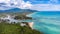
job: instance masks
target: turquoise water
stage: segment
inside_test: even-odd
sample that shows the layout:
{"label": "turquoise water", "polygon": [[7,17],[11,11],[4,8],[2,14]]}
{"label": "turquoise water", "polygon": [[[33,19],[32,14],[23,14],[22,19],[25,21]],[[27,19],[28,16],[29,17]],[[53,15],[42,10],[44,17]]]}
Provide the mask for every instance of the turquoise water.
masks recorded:
{"label": "turquoise water", "polygon": [[27,15],[31,17],[35,20],[33,20],[34,24],[33,28],[42,32],[45,34],[60,34],[60,12],[36,12],[34,13],[33,13],[29,15]]}

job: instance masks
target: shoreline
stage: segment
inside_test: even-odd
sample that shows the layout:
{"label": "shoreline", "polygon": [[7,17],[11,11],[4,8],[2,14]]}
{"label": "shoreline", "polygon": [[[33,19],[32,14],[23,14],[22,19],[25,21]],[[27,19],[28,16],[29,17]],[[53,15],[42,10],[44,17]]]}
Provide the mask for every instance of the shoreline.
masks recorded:
{"label": "shoreline", "polygon": [[34,22],[29,22],[28,25],[31,26],[29,27],[33,29],[33,26]]}

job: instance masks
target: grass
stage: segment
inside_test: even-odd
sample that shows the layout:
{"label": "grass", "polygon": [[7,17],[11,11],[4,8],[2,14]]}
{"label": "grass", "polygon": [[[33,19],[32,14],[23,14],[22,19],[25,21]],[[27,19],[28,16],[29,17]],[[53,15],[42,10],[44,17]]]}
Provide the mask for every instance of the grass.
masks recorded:
{"label": "grass", "polygon": [[25,27],[20,26],[19,23],[15,24],[11,24],[2,22],[1,24],[0,22],[0,34],[41,34],[41,32],[34,30],[31,29],[27,26],[23,26]]}
{"label": "grass", "polygon": [[16,24],[11,24],[1,23],[0,26],[1,27],[0,30],[0,34],[19,34],[21,30],[20,31],[20,26]]}

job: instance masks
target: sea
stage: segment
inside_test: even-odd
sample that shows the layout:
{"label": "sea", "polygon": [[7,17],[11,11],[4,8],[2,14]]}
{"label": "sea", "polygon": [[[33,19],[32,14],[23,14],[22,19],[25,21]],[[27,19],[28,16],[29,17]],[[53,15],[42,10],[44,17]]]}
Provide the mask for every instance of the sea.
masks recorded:
{"label": "sea", "polygon": [[33,20],[32,20],[34,23],[33,28],[39,31],[44,33],[45,34],[60,34],[60,11],[41,11],[39,12],[35,12],[31,14],[27,15],[28,16],[33,18]]}

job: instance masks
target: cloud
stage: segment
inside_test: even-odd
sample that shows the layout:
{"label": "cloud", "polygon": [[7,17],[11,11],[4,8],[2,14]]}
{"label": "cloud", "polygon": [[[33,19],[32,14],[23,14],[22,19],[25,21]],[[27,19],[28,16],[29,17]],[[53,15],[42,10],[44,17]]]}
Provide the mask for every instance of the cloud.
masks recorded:
{"label": "cloud", "polygon": [[[38,4],[40,3],[36,4],[31,4],[31,2],[30,1],[26,1],[26,2],[23,0],[0,0],[0,3],[6,3],[6,5],[2,5],[2,7],[0,5],[0,8],[1,8],[3,9],[1,9],[0,10],[1,10],[6,8],[6,9],[11,8],[9,9],[16,7],[22,9],[29,9],[41,11],[60,11],[60,5],[58,4],[50,4],[55,2],[55,3],[59,2],[57,0],[53,1],[55,0],[50,0],[48,4]],[[4,6],[5,7],[3,7],[3,6]],[[9,8],[7,8],[7,7],[8,7]]]}
{"label": "cloud", "polygon": [[41,11],[60,11],[60,5],[58,4],[52,4],[54,3],[58,3],[58,1],[56,0],[51,0],[47,3],[49,4],[31,4],[31,2],[29,1],[24,2],[23,0],[20,0],[20,6],[18,2],[17,4],[19,5],[18,8],[25,9],[29,9]]}
{"label": "cloud", "polygon": [[9,0],[0,0],[0,3],[9,3],[11,1]]}
{"label": "cloud", "polygon": [[41,11],[60,11],[60,5],[56,4],[58,5],[48,4],[35,4],[34,7],[33,5],[31,9]]}
{"label": "cloud", "polygon": [[50,0],[49,3],[58,3],[58,0]]}
{"label": "cloud", "polygon": [[[22,0],[0,0],[0,3],[5,3],[7,5],[1,5],[4,6],[11,8],[9,7],[15,7],[23,9],[27,9],[31,8],[32,5],[29,1],[25,2]],[[3,7],[0,6],[2,9]]]}
{"label": "cloud", "polygon": [[22,1],[21,6],[20,4],[19,8],[25,9],[29,9],[33,6],[32,5],[29,1],[26,2]]}

